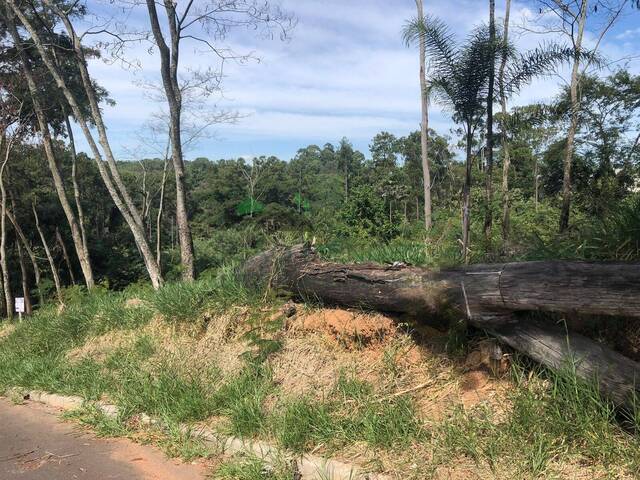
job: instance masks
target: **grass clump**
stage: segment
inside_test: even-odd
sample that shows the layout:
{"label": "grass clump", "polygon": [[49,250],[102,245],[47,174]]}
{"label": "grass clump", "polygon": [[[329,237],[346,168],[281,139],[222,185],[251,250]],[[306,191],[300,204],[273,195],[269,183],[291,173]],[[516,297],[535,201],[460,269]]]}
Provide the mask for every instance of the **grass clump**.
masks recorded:
{"label": "grass clump", "polygon": [[249,455],[242,455],[222,464],[215,473],[213,478],[220,480],[290,480],[295,477],[295,470],[284,461],[276,462],[276,465],[268,464],[263,460],[255,456]]}
{"label": "grass clump", "polygon": [[205,271],[197,282],[175,282],[167,284],[153,294],[151,302],[155,308],[167,321],[180,322],[199,319],[205,310],[212,309],[223,311],[235,305],[244,305],[254,303],[262,303],[255,292],[247,289],[237,276],[234,266],[230,265],[211,271]]}
{"label": "grass clump", "polygon": [[254,435],[261,431],[265,424],[265,415],[263,404],[267,396],[273,389],[271,372],[266,366],[249,364],[237,377],[233,378],[219,388],[213,395],[212,402],[216,413],[228,417],[231,422],[231,433],[235,435],[244,436]]}
{"label": "grass clump", "polygon": [[91,427],[94,432],[100,437],[121,437],[128,436],[130,432],[126,427],[121,417],[114,417],[107,415],[100,409],[93,405],[88,404],[80,408],[64,413],[61,417],[74,420],[85,426]]}
{"label": "grass clump", "polygon": [[297,452],[309,451],[313,446],[318,444],[338,441],[338,436],[341,432],[332,414],[332,409],[330,405],[304,398],[293,399],[281,406],[281,413],[275,415],[272,426],[278,443],[285,448]]}
{"label": "grass clump", "polygon": [[207,418],[214,412],[214,403],[211,397],[211,389],[209,385],[205,385],[198,379],[183,375],[167,362],[162,362],[151,371],[139,368],[135,363],[121,370],[115,372],[113,386],[108,393],[127,413],[145,413],[162,418],[168,421],[179,422],[195,421]]}
{"label": "grass clump", "polygon": [[211,287],[201,282],[176,282],[167,284],[157,291],[153,298],[153,304],[159,313],[166,319],[170,321],[184,321],[198,316],[206,306],[207,302],[207,298],[211,293]]}

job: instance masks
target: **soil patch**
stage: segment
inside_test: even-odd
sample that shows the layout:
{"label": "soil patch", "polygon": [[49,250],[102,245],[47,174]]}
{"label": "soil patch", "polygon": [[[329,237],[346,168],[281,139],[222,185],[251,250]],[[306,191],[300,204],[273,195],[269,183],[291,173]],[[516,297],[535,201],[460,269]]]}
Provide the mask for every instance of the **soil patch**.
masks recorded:
{"label": "soil patch", "polygon": [[302,316],[298,319],[297,326],[304,330],[322,332],[348,348],[360,348],[382,343],[396,335],[397,327],[392,319],[382,314],[367,313],[340,309],[321,309]]}

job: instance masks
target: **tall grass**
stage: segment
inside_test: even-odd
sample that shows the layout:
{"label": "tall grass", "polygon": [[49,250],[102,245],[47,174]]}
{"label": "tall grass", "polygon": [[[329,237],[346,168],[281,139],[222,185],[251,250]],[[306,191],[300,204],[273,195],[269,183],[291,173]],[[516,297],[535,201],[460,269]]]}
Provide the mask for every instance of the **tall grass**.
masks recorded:
{"label": "tall grass", "polygon": [[636,475],[640,474],[640,439],[624,430],[618,422],[618,412],[610,402],[602,397],[595,384],[581,380],[576,373],[575,364],[569,363],[557,372],[544,369],[531,370],[516,362],[513,372],[515,387],[510,394],[507,413],[498,414],[495,410],[487,407],[479,407],[469,413],[459,409],[439,427],[435,435],[440,461],[460,455],[471,458],[478,463],[493,467],[505,458],[511,458],[514,466],[525,476],[546,477],[553,461],[570,458]]}

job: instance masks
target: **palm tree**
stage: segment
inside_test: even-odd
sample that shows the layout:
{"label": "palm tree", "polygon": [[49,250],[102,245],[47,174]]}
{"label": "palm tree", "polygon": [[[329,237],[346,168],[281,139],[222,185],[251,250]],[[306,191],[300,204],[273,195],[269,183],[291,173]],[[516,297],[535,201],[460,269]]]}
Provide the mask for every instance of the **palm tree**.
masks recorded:
{"label": "palm tree", "polygon": [[490,82],[491,72],[495,70],[496,59],[507,58],[504,74],[499,86],[507,99],[536,77],[550,73],[557,64],[572,58],[573,50],[550,43],[522,54],[511,43],[502,41],[502,32],[497,32],[494,41],[488,25],[481,25],[473,30],[462,45],[457,43],[455,37],[445,23],[435,17],[414,18],[404,28],[403,37],[407,44],[420,40],[424,41],[431,63],[429,78],[430,92],[437,102],[450,107],[454,121],[462,125],[465,139],[466,161],[465,178],[462,195],[462,255],[466,264],[469,259],[470,204],[470,193],[472,181],[472,148],[474,137],[483,124]]}

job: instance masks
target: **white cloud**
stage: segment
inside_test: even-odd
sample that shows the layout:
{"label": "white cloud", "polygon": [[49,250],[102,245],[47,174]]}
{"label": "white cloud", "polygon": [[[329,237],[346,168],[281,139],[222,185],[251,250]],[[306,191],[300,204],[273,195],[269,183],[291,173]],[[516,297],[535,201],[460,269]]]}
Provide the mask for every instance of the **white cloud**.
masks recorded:
{"label": "white cloud", "polygon": [[[366,150],[368,142],[378,131],[387,130],[402,136],[419,127],[420,110],[416,50],[403,45],[401,31],[406,21],[414,15],[414,1],[384,0],[284,0],[283,6],[297,15],[299,22],[289,41],[256,39],[251,31],[233,32],[228,40],[235,50],[245,52],[253,51],[262,60],[242,66],[230,63],[225,68],[224,99],[215,98],[208,101],[249,114],[235,125],[220,125],[216,140],[202,142],[190,155],[216,158],[245,154],[249,151],[291,158],[298,148],[310,143],[337,142],[343,135],[352,139],[357,147]],[[142,89],[133,83],[142,79],[158,79],[158,58],[147,54],[148,45],[136,45],[128,54],[142,61],[143,69],[133,72],[92,60],[91,72],[118,103],[115,108],[105,107],[105,115],[116,151],[121,153],[135,141],[134,133],[159,106],[146,98]],[[476,0],[430,0],[426,5],[427,12],[443,19],[462,40],[470,28],[487,17],[487,4]],[[612,33],[601,48],[614,59],[640,54],[640,48],[629,41],[640,32],[627,23]],[[514,103],[548,100],[558,91],[558,78],[545,78],[537,81],[525,89]],[[218,60],[198,48],[190,47],[184,50],[181,59],[183,68],[204,68]],[[535,15],[534,1],[523,0],[513,4],[512,18],[514,24]],[[447,114],[433,104],[431,124],[444,134],[453,126]],[[515,27],[513,37],[522,48],[532,48],[540,40],[539,36],[518,36]],[[144,26],[144,12],[129,15],[131,25]],[[90,9],[97,1],[106,12],[110,5],[101,0],[88,0]],[[496,15],[500,16],[504,13],[500,4]],[[595,35],[589,32],[587,39],[592,42]]]}

